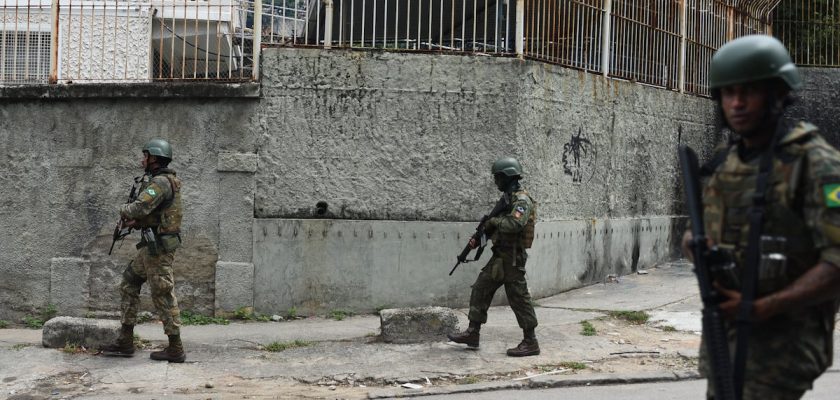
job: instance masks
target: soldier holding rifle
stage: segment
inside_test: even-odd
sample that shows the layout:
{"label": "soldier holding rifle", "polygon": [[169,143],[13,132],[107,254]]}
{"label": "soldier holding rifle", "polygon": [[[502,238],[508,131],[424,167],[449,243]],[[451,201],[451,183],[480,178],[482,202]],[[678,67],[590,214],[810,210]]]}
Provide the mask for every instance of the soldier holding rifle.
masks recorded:
{"label": "soldier holding rifle", "polygon": [[[800,76],[787,51],[777,39],[762,35],[751,35],[733,40],[719,49],[712,59],[709,78],[711,90],[725,124],[734,134],[731,145],[721,146],[697,174],[704,177],[701,215],[706,238],[699,244],[688,231],[683,240],[684,253],[707,263],[713,295],[704,299],[715,297],[722,323],[723,349],[710,348],[714,341],[704,316],[704,329],[700,369],[711,380],[706,397],[718,399],[799,399],[832,363],[833,334],[840,295],[840,154],[820,136],[816,127],[804,122],[790,123],[781,118],[786,106],[791,102],[790,93],[801,86]],[[729,357],[712,362],[720,350],[726,353],[734,349],[731,378],[733,391],[724,384],[731,377],[715,375],[715,366],[730,363]],[[686,176],[687,188],[700,177]]]}
{"label": "soldier holding rifle", "polygon": [[497,288],[504,286],[509,303],[524,334],[524,338],[518,346],[507,350],[507,355],[517,357],[538,355],[540,351],[535,332],[537,321],[525,277],[526,249],[530,248],[533,240],[536,215],[536,204],[519,182],[522,176],[522,167],[516,159],[507,157],[496,160],[491,169],[497,188],[504,194],[492,213],[482,219],[475,235],[471,238],[467,248],[458,259],[459,263],[466,262],[466,255],[470,249],[483,248],[487,236],[493,241],[493,255],[481,272],[472,287],[469,315],[469,326],[464,332],[447,336],[451,341],[475,348],[479,347],[479,333],[481,325],[487,321],[487,313]]}

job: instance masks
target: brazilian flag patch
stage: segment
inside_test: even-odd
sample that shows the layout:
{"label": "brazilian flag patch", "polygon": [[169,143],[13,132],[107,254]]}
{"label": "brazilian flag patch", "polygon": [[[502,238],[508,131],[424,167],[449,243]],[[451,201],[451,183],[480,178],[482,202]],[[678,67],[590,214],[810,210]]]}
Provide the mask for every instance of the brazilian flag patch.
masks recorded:
{"label": "brazilian flag patch", "polygon": [[823,185],[823,189],[825,197],[826,207],[831,208],[835,208],[840,207],[840,183],[836,183],[832,184],[827,184]]}
{"label": "brazilian flag patch", "polygon": [[[147,191],[148,194],[154,197],[156,194],[155,190],[152,188],[148,188]],[[840,187],[840,185],[836,185],[839,187]],[[839,202],[838,204],[840,204]]]}

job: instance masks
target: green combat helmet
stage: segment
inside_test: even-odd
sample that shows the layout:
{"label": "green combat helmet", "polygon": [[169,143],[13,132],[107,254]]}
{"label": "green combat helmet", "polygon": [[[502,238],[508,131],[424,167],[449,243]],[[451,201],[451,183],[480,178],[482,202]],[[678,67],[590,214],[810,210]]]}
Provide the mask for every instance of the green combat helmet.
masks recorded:
{"label": "green combat helmet", "polygon": [[160,139],[151,139],[144,145],[142,150],[149,153],[150,155],[168,158],[168,159],[172,160],[172,149],[170,144],[166,140]]}
{"label": "green combat helmet", "polygon": [[518,176],[522,176],[522,168],[519,162],[515,158],[509,157],[503,157],[498,159],[493,163],[491,171],[493,175],[501,173],[508,177]]}
{"label": "green combat helmet", "polygon": [[792,61],[790,55],[782,43],[774,37],[765,35],[749,35],[732,40],[717,50],[712,59],[709,74],[709,86],[712,91],[716,91],[726,86],[742,84],[776,78],[780,79],[785,82],[790,89],[799,89],[802,85],[802,81],[795,65]]}

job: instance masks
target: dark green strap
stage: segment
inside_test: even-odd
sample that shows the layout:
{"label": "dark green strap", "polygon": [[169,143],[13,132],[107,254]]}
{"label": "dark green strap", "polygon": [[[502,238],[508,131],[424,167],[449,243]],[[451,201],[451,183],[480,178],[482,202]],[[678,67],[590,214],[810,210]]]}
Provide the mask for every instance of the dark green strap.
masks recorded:
{"label": "dark green strap", "polygon": [[768,201],[768,187],[773,173],[773,162],[776,146],[785,131],[786,125],[780,120],[769,147],[764,151],[759,162],[759,169],[756,181],[756,188],[752,198],[753,204],[749,211],[749,234],[745,265],[742,278],[741,301],[736,319],[737,333],[734,367],[733,371],[737,398],[742,399],[743,388],[748,350],[748,341],[752,326],[751,316],[756,292],[759,265],[761,260],[760,247],[764,215]]}

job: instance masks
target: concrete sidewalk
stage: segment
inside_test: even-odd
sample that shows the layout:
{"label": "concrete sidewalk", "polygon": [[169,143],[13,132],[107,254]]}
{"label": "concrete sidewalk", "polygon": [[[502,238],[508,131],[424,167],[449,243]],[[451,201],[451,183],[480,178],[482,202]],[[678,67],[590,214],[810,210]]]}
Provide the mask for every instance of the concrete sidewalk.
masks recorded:
{"label": "concrete sidewalk", "polygon": [[[242,323],[183,327],[182,335],[189,356],[185,364],[167,364],[148,360],[149,348],[129,359],[109,358],[88,353],[74,354],[40,347],[40,330],[0,329],[0,398],[163,398],[207,399],[215,398],[376,398],[486,390],[509,387],[538,387],[696,378],[696,357],[699,340],[699,307],[693,274],[686,263],[670,263],[642,274],[622,277],[615,281],[593,285],[537,301],[538,335],[543,353],[537,357],[509,358],[504,349],[517,345],[522,335],[508,306],[492,308],[487,325],[482,328],[481,349],[473,350],[443,340],[435,343],[400,345],[382,343],[378,338],[379,320],[378,316],[354,316],[341,321],[313,318],[275,323]],[[612,310],[648,311],[653,317],[647,324],[635,325],[607,315]],[[143,324],[136,332],[158,348],[166,342],[160,324]],[[273,353],[261,349],[261,344],[307,340],[313,345]],[[581,322],[587,319],[598,332],[593,336],[581,336]],[[420,385],[422,389],[406,389],[399,385],[410,381]],[[461,327],[466,326],[465,310],[460,310]]]}

